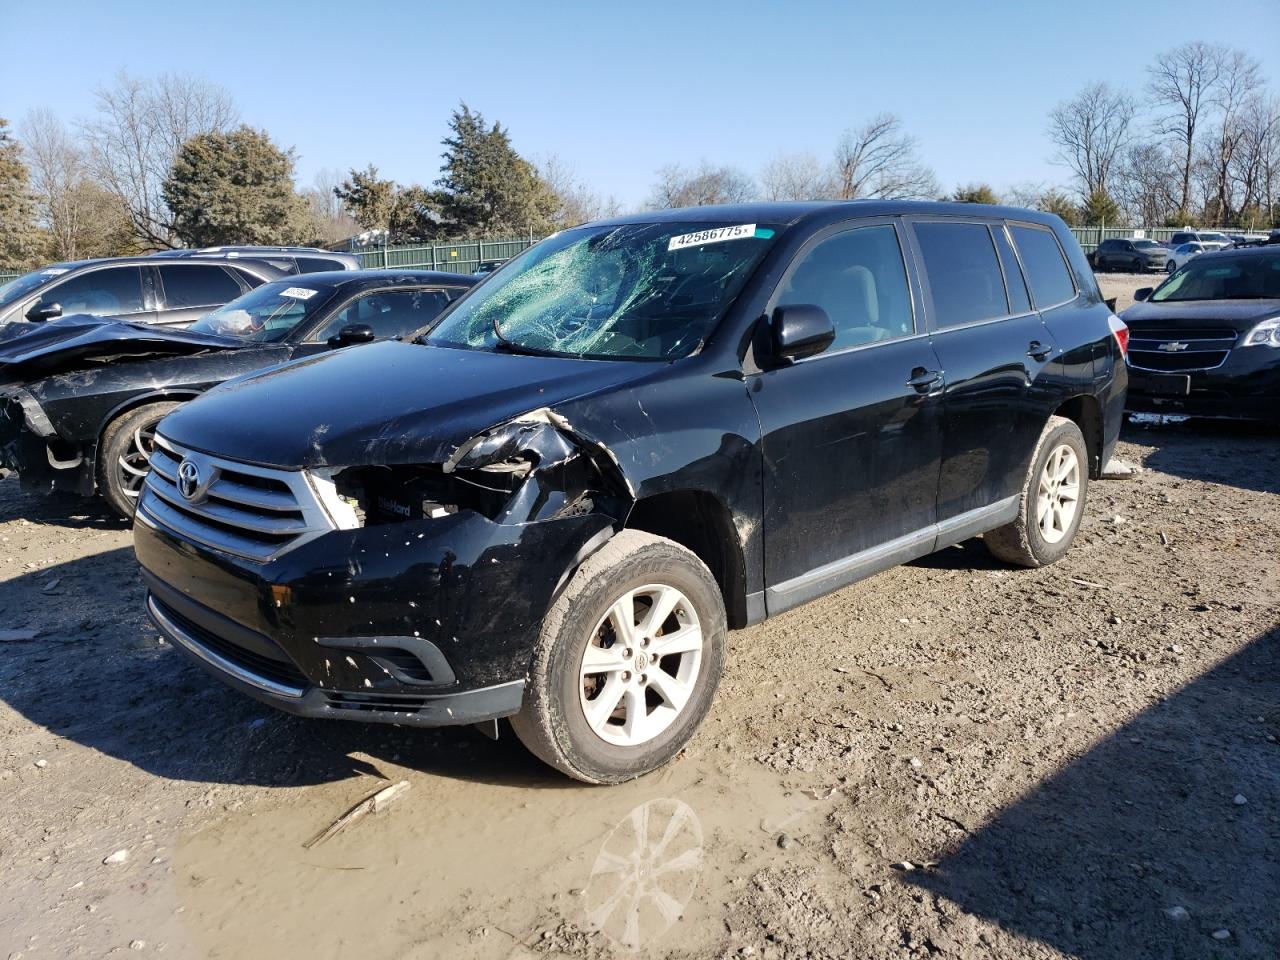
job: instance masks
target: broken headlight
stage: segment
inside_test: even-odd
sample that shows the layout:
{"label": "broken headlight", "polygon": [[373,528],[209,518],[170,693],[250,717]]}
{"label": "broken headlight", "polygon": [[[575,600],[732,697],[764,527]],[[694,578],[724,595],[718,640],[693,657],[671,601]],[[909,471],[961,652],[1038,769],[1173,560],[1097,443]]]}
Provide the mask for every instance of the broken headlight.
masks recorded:
{"label": "broken headlight", "polygon": [[501,512],[519,483],[519,479],[510,473],[476,476],[477,471],[446,473],[436,465],[398,465],[349,468],[338,473],[334,478],[337,496],[355,512],[361,526],[368,526],[440,518],[465,510],[471,510],[493,519]]}

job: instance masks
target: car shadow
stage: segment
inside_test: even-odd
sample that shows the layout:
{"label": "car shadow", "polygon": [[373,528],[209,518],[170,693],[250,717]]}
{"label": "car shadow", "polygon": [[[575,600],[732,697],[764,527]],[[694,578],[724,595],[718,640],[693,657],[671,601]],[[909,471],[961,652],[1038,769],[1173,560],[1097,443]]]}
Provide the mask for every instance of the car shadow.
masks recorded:
{"label": "car shadow", "polygon": [[0,481],[0,522],[22,519],[34,524],[75,529],[125,530],[131,525],[112,511],[102,499],[95,497],[83,497],[67,492],[39,493],[25,493],[20,490],[18,477],[12,476]]}
{"label": "car shadow", "polygon": [[1167,417],[1143,415],[1135,421],[1126,422],[1120,439],[1155,450],[1145,458],[1144,464],[1147,468],[1181,478],[1199,480],[1267,493],[1280,493],[1280,425],[1260,422]]}
{"label": "car shadow", "polygon": [[1170,696],[1156,703],[984,824],[963,824],[971,832],[953,848],[935,856],[936,868],[906,874],[904,878],[1021,937],[1033,938],[1066,955],[1095,958],[1273,957],[1280,954],[1280,746],[1280,629],[1273,629]]}
{"label": "car shadow", "polygon": [[275,711],[227,687],[161,640],[144,613],[144,595],[131,547],[122,547],[22,574],[0,583],[0,630],[0,699],[32,722],[58,735],[167,779],[261,786],[309,785],[345,779],[354,772],[373,773],[381,760],[444,776],[501,784],[558,788],[572,784],[532,758],[508,730],[495,744],[470,727],[429,729],[296,718]]}

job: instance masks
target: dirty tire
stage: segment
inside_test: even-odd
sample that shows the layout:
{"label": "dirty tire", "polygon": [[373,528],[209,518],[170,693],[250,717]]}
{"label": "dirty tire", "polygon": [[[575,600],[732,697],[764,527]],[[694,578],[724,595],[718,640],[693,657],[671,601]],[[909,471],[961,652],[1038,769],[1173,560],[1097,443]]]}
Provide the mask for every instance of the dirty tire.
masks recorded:
{"label": "dirty tire", "polygon": [[[518,738],[534,755],[572,778],[592,784],[613,784],[637,778],[666,764],[685,746],[705,716],[712,702],[723,668],[726,640],[726,617],[721,593],[709,570],[690,550],[670,540],[640,531],[623,530],[584,563],[545,617],[533,658],[521,712],[510,719]],[[654,584],[677,589],[693,607],[702,632],[701,657],[688,699],[667,727],[650,741],[623,747],[603,740],[589,723],[581,700],[583,656],[597,628],[618,599],[644,586]]]}
{"label": "dirty tire", "polygon": [[159,421],[182,404],[176,402],[162,402],[145,405],[129,411],[110,422],[104,430],[98,446],[96,468],[97,487],[101,495],[115,512],[125,519],[132,519],[136,506],[136,496],[130,496],[129,490],[136,489],[141,478],[124,467],[120,461],[133,461],[133,466],[137,469],[137,435],[145,436],[152,432]]}
{"label": "dirty tire", "polygon": [[[1067,553],[1077,532],[1086,506],[1089,457],[1083,434],[1074,422],[1066,418],[1054,416],[1049,419],[1033,454],[1020,498],[1017,518],[1013,522],[984,534],[984,540],[990,552],[999,559],[1014,565],[1034,568],[1057,562]],[[1037,497],[1040,479],[1050,455],[1064,445],[1073,449],[1079,466],[1079,495],[1074,515],[1064,535],[1056,542],[1049,542],[1042,533],[1037,517]]]}

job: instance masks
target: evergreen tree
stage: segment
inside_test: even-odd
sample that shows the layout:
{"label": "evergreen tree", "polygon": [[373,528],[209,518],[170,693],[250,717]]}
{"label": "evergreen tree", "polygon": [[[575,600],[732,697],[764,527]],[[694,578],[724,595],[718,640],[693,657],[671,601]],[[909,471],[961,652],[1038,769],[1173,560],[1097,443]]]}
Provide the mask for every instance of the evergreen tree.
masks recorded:
{"label": "evergreen tree", "polygon": [[35,200],[31,192],[29,171],[22,158],[20,144],[12,137],[7,120],[0,118],[0,270],[22,270],[33,265],[42,244],[42,235],[35,222]]}
{"label": "evergreen tree", "polygon": [[1097,189],[1090,193],[1084,204],[1080,209],[1080,217],[1084,225],[1092,226],[1103,225],[1119,225],[1122,218],[1122,213],[1118,205],[1105,190]]}
{"label": "evergreen tree", "polygon": [[265,132],[242,126],[233,131],[200,134],[188,140],[179,151],[169,176],[162,186],[163,200],[172,212],[175,232],[184,243],[194,246],[229,244],[292,244],[307,241],[309,219],[305,201],[294,191],[294,155],[277,147]]}
{"label": "evergreen tree", "polygon": [[450,122],[451,135],[443,140],[446,150],[443,155],[442,176],[436,182],[442,193],[442,213],[453,233],[493,236],[501,234],[540,232],[547,230],[558,205],[553,194],[530,163],[521,157],[511,145],[508,132],[497,123],[487,125],[481,113],[473,112],[464,102],[452,115]]}
{"label": "evergreen tree", "polygon": [[1001,204],[1001,199],[990,185],[985,183],[972,183],[958,187],[949,199],[955,202],[989,204]]}

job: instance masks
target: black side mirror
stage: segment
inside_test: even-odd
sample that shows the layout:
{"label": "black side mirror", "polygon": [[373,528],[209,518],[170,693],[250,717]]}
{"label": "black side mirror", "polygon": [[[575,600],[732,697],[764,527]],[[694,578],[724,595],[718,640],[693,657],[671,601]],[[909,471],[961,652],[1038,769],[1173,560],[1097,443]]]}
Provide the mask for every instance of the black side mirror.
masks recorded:
{"label": "black side mirror", "polygon": [[367,324],[352,324],[342,328],[338,333],[327,341],[329,346],[336,348],[375,341],[376,336],[372,327]]}
{"label": "black side mirror", "polygon": [[795,304],[777,307],[773,312],[771,326],[774,352],[778,357],[793,361],[815,355],[826,349],[835,340],[835,327],[823,307],[811,304]]}
{"label": "black side mirror", "polygon": [[1144,287],[1135,291],[1134,296],[1135,301],[1139,301],[1139,302],[1147,300],[1155,289],[1151,287]]}
{"label": "black side mirror", "polygon": [[63,312],[60,304],[55,302],[51,303],[38,302],[25,314],[26,320],[34,322],[43,322],[61,317]]}

